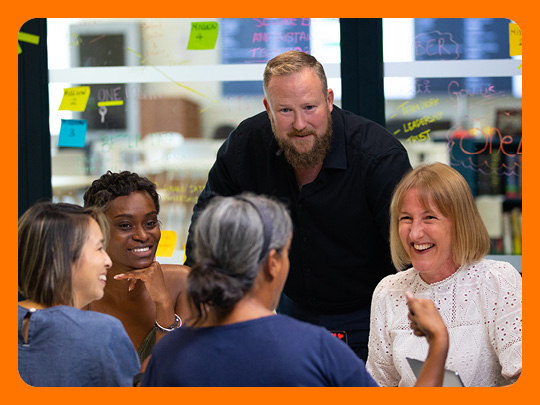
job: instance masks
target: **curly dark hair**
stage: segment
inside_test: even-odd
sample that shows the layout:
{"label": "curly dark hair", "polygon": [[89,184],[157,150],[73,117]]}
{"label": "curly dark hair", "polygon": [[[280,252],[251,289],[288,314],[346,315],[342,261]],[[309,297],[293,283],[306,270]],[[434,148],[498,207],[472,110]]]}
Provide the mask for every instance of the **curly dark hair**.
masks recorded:
{"label": "curly dark hair", "polygon": [[104,210],[111,201],[120,196],[126,196],[136,191],[146,191],[150,195],[154,202],[157,214],[160,210],[159,199],[159,195],[157,192],[156,185],[146,177],[142,177],[135,173],[124,171],[117,173],[108,171],[98,179],[94,180],[89,188],[85,193],[83,198],[85,207],[96,206]]}

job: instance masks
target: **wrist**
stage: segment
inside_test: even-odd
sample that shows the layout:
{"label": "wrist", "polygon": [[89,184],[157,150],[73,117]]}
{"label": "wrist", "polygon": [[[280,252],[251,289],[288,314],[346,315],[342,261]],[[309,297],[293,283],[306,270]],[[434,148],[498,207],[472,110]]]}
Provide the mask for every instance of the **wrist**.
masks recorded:
{"label": "wrist", "polygon": [[180,317],[176,314],[174,314],[175,320],[173,324],[167,327],[164,327],[159,324],[157,320],[155,322],[154,329],[161,332],[170,332],[182,326],[182,321]]}

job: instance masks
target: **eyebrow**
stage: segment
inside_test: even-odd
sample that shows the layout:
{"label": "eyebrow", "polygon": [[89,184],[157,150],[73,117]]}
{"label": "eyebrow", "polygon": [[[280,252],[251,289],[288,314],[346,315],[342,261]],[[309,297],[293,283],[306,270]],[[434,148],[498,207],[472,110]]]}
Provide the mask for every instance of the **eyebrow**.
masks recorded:
{"label": "eyebrow", "polygon": [[[113,218],[113,219],[118,218],[124,217],[128,218],[132,218],[135,216],[131,214],[119,214],[114,217]],[[147,213],[146,212],[145,217],[147,217],[153,215],[158,215],[157,211],[152,211]]]}

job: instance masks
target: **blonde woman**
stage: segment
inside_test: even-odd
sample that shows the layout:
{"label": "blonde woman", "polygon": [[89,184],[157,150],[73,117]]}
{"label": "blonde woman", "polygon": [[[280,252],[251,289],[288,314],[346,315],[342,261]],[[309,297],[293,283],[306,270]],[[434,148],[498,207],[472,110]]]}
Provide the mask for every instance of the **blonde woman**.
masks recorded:
{"label": "blonde woman", "polygon": [[512,384],[520,376],[522,365],[522,325],[521,276],[509,263],[485,259],[490,247],[489,236],[477,209],[468,184],[456,170],[441,162],[418,167],[406,174],[396,188],[391,205],[390,241],[393,264],[402,272],[383,278],[373,294],[367,368],[381,386],[412,386],[415,380],[405,358],[424,359],[428,349],[424,341],[413,335],[408,328],[407,311],[403,309],[406,291],[412,292],[415,296],[433,300],[449,332],[450,344],[446,367],[459,373],[466,386],[498,386]]}

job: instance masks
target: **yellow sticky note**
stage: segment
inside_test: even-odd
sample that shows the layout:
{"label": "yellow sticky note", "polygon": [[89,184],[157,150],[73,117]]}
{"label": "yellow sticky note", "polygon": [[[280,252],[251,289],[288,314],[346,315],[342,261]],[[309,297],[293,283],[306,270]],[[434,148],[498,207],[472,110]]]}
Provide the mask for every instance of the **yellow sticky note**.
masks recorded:
{"label": "yellow sticky note", "polygon": [[80,111],[84,111],[86,107],[89,98],[90,92],[90,86],[79,86],[81,87],[64,88],[64,94],[59,110]]}
{"label": "yellow sticky note", "polygon": [[189,41],[187,47],[188,50],[205,50],[214,49],[216,43],[219,27],[219,23],[210,21],[208,22],[191,22],[191,29]]}
{"label": "yellow sticky note", "polygon": [[156,256],[163,257],[172,257],[174,252],[175,244],[176,246],[177,237],[176,232],[163,230],[161,232],[161,237],[156,254]]}
{"label": "yellow sticky note", "polygon": [[510,56],[522,55],[522,34],[521,30],[518,25],[514,23],[509,23],[509,36],[510,52]]}

